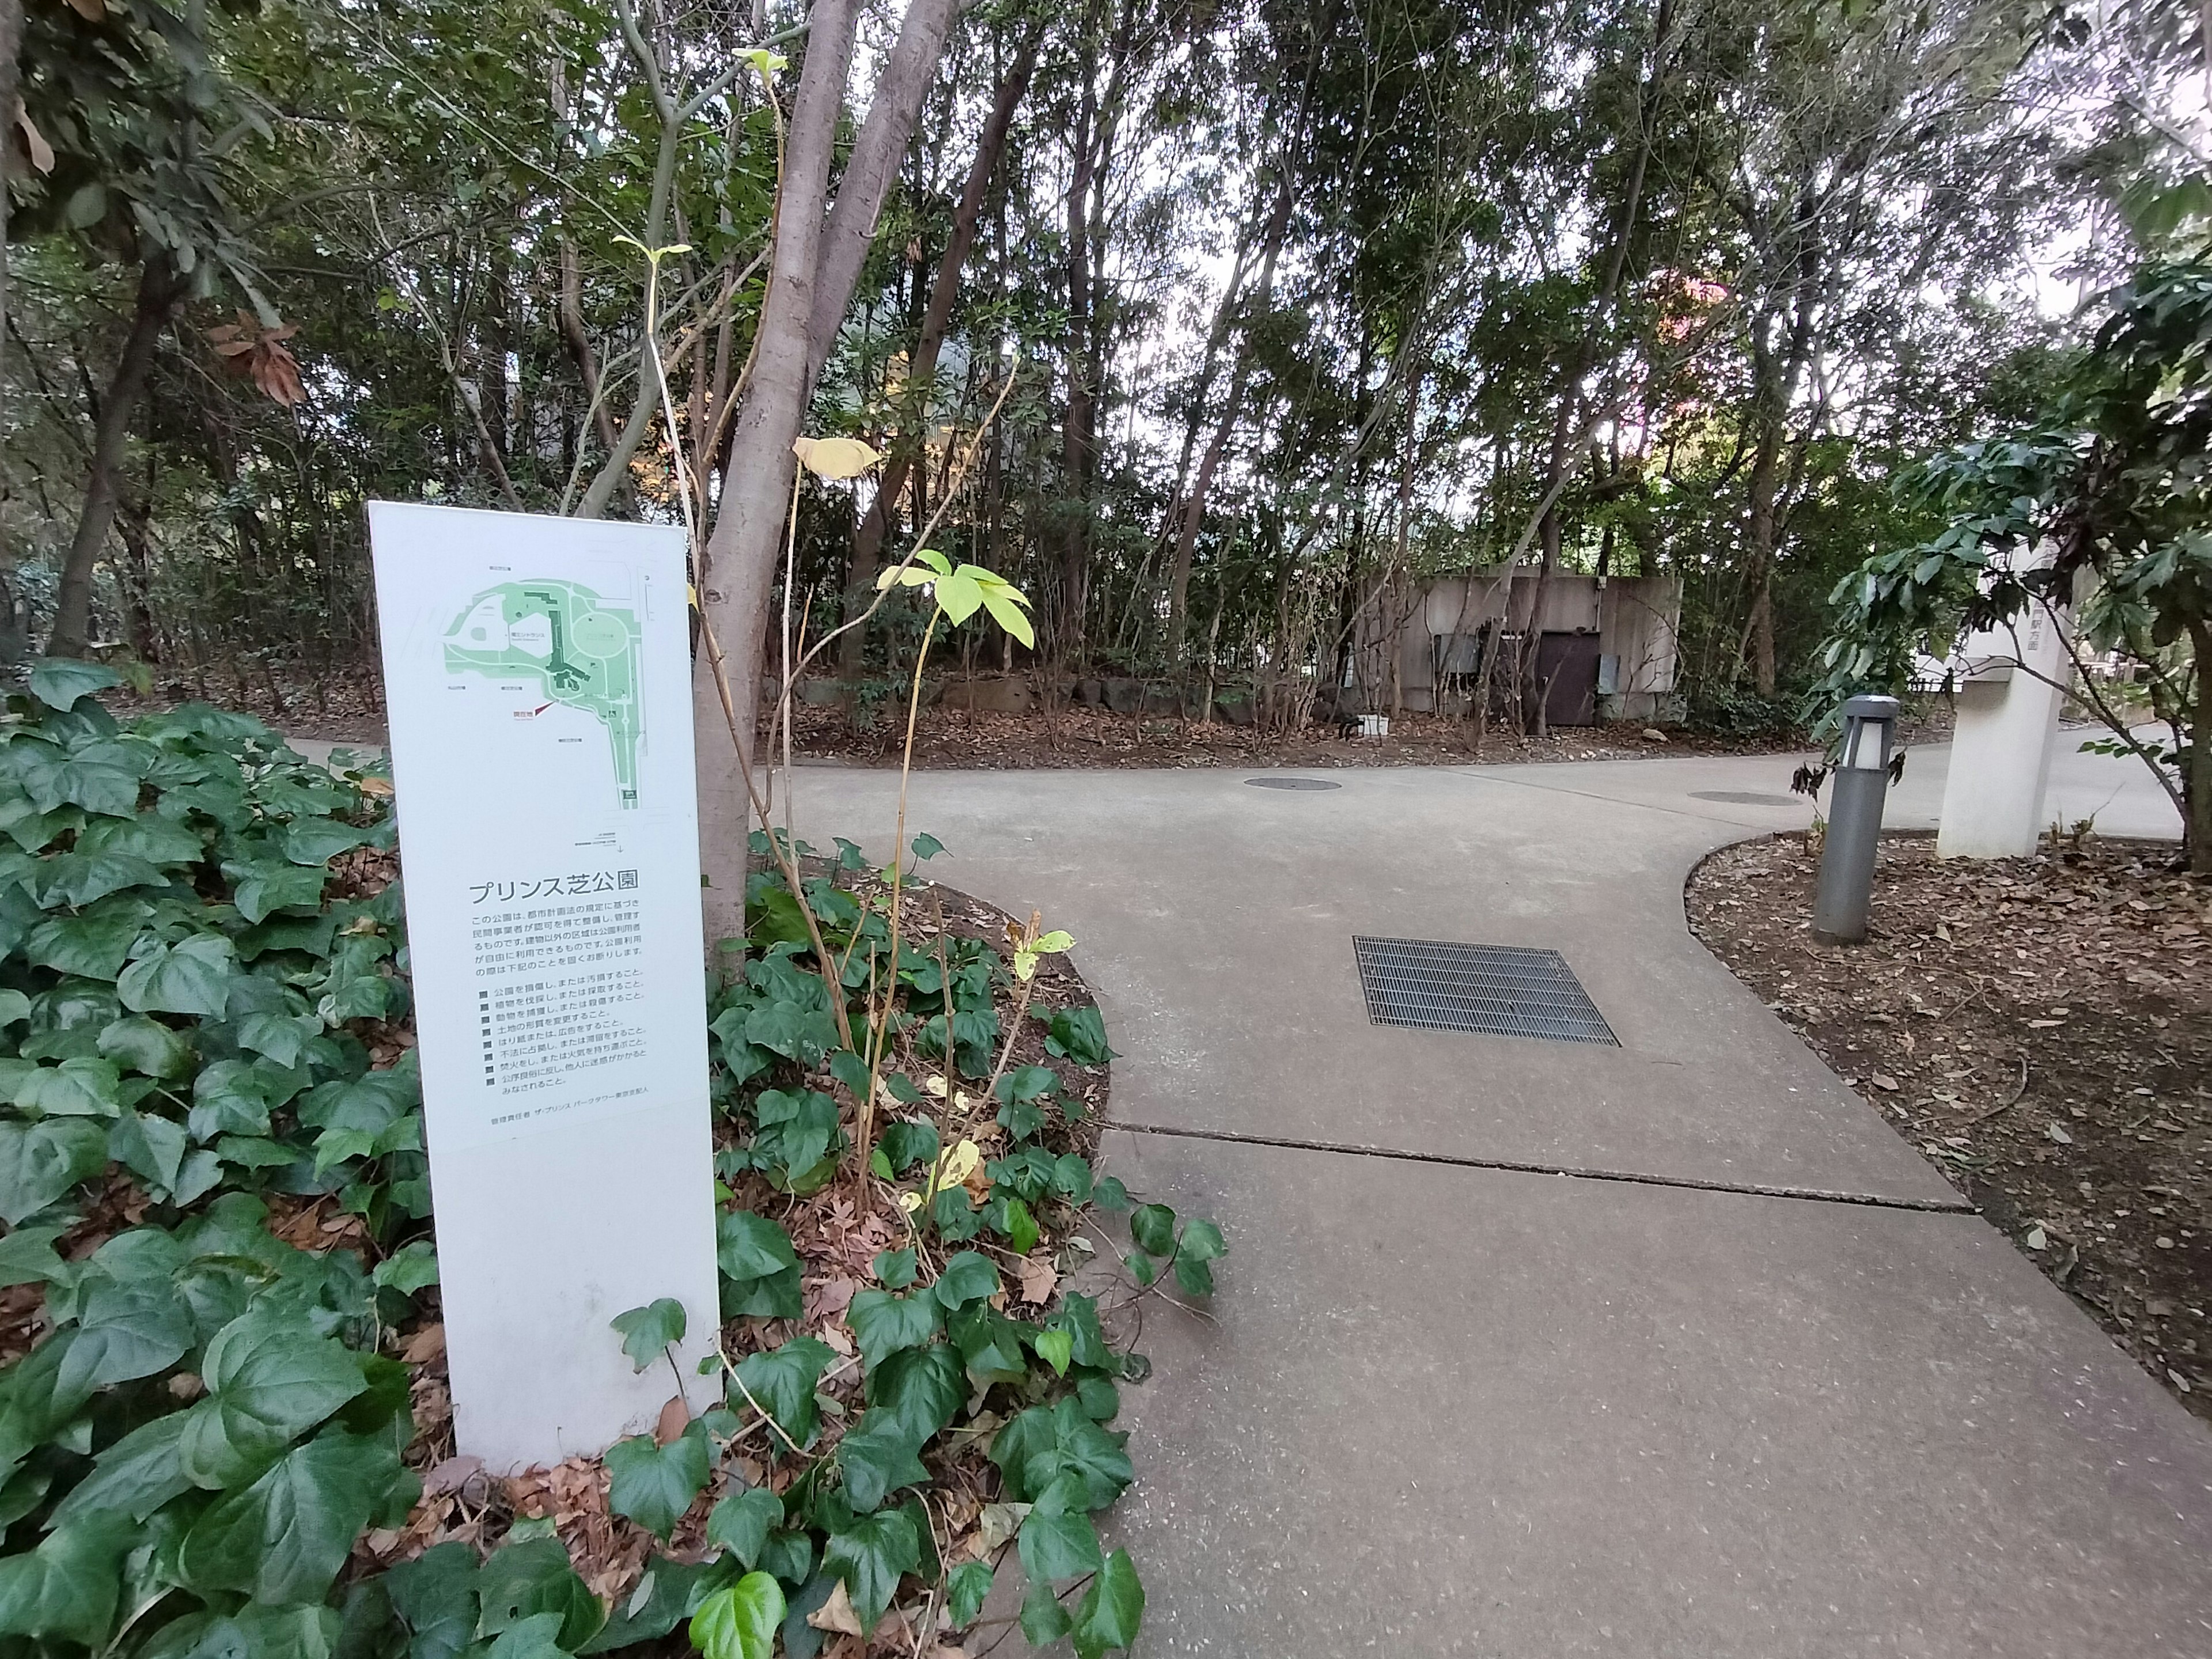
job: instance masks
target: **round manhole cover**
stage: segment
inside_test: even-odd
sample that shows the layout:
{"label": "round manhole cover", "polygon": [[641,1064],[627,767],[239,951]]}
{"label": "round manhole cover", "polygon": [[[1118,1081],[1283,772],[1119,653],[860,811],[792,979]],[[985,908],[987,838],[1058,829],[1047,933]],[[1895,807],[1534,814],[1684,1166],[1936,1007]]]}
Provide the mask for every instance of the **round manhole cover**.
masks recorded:
{"label": "round manhole cover", "polygon": [[1297,776],[1247,778],[1244,781],[1250,787],[1288,790],[1334,790],[1342,787],[1337,782],[1316,778]]}
{"label": "round manhole cover", "polygon": [[1793,796],[1739,791],[1703,791],[1692,793],[1692,798],[1716,802],[1771,806],[1788,806],[1798,804],[1798,799]]}

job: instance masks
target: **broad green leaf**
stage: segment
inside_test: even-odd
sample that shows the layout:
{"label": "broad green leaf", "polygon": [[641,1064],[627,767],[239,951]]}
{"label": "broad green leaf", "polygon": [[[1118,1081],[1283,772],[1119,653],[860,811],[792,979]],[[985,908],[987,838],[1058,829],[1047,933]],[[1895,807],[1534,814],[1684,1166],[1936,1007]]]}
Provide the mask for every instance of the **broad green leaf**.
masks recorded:
{"label": "broad green leaf", "polygon": [[65,804],[76,805],[90,813],[129,819],[137,814],[141,781],[136,772],[110,758],[92,758],[67,753],[46,744],[27,744],[16,776],[34,805],[42,812],[51,812]]}
{"label": "broad green leaf", "polygon": [[1130,1234],[1139,1247],[1154,1255],[1166,1257],[1175,1253],[1176,1214],[1170,1207],[1158,1204],[1146,1204],[1133,1212],[1130,1218]]}
{"label": "broad green leaf", "polygon": [[619,1440],[603,1454],[610,1479],[610,1507],[665,1540],[706,1483],[710,1470],[711,1448],[704,1433],[695,1430],[681,1435],[664,1447],[657,1444],[650,1434]]}
{"label": "broad green leaf", "polygon": [[0,988],[0,1028],[28,1019],[32,1012],[32,1005],[29,999],[21,991]]}
{"label": "broad green leaf", "polygon": [[1048,1582],[1032,1582],[1026,1592],[1020,1613],[1020,1626],[1025,1640],[1036,1648],[1046,1648],[1066,1635],[1073,1628],[1073,1618],[1056,1597]]}
{"label": "broad green leaf", "polygon": [[138,886],[167,887],[169,878],[150,861],[131,854],[72,852],[47,859],[40,868],[39,902],[46,908],[87,906],[108,895]]}
{"label": "broad green leaf", "polygon": [[842,1580],[865,1631],[872,1631],[894,1597],[900,1577],[919,1566],[922,1551],[912,1517],[902,1510],[884,1510],[856,1520],[849,1528],[830,1534],[823,1553],[823,1571]]}
{"label": "broad green leaf", "polygon": [[1018,1255],[1026,1255],[1035,1248],[1041,1236],[1039,1227],[1027,1205],[1018,1197],[1008,1194],[1005,1201],[1006,1231],[1013,1251]]}
{"label": "broad green leaf", "polygon": [[682,1342],[687,1328],[684,1305],[674,1298],[662,1297],[644,1307],[635,1308],[616,1316],[611,1326],[622,1335],[623,1352],[632,1359],[635,1370],[641,1371],[661,1358],[668,1345]]}
{"label": "broad green leaf", "polygon": [[880,1143],[894,1176],[902,1175],[917,1164],[934,1161],[940,1148],[939,1133],[934,1123],[896,1120],[884,1126]]}
{"label": "broad green leaf", "polygon": [[238,1038],[240,1048],[267,1056],[278,1066],[288,1068],[296,1065],[307,1041],[321,1033],[321,1022],[309,1015],[290,1015],[263,1012],[247,1014],[239,1022]]}
{"label": "broad green leaf", "polygon": [[301,1316],[283,1308],[255,1308],[226,1324],[209,1345],[201,1366],[209,1395],[191,1408],[182,1445],[185,1465],[197,1484],[216,1490],[231,1485],[302,1432],[327,1419],[367,1387],[360,1365],[341,1342],[316,1334]]}
{"label": "broad green leaf", "polygon": [[946,1612],[952,1628],[957,1631],[972,1623],[979,1615],[993,1583],[993,1569],[983,1560],[969,1560],[953,1569],[946,1583]]}
{"label": "broad green leaf", "polygon": [[756,1571],[708,1598],[693,1617],[689,1632],[691,1645],[707,1659],[770,1659],[777,1632],[786,1615],[786,1601],[777,1580],[767,1573]]}
{"label": "broad green leaf", "polygon": [[374,1284],[410,1296],[441,1282],[434,1244],[428,1241],[417,1239],[404,1245],[375,1266],[372,1276]]}
{"label": "broad green leaf", "polygon": [[172,1411],[141,1426],[99,1453],[92,1473],[74,1487],[50,1516],[49,1527],[62,1527],[81,1518],[118,1512],[141,1522],[173,1498],[191,1489],[193,1483],[182,1467],[180,1447],[185,1414]]}
{"label": "broad green leaf", "polygon": [[1115,1055],[1109,1046],[1102,1016],[1095,1005],[1057,1010],[1048,1023],[1047,1052],[1086,1067],[1103,1066]]}
{"label": "broad green leaf", "polygon": [[52,1282],[67,1278],[70,1271],[53,1249],[53,1242],[67,1230],[60,1226],[15,1227],[0,1243],[0,1287],[38,1282]]}
{"label": "broad green leaf", "polygon": [[635,1586],[616,1604],[607,1622],[581,1651],[585,1656],[616,1652],[666,1636],[685,1622],[712,1595],[736,1583],[743,1571],[737,1561],[725,1554],[696,1563],[678,1561],[658,1552],[650,1558]]}
{"label": "broad green leaf", "polygon": [[914,837],[910,842],[910,849],[916,859],[925,861],[945,851],[942,842],[933,835],[923,833]]}
{"label": "broad green leaf", "polygon": [[1105,1508],[1135,1478],[1119,1436],[1103,1431],[1085,1413],[1075,1398],[1063,1398],[1054,1407],[1030,1407],[999,1431],[990,1452],[1002,1472],[1011,1501],[1034,1501],[1063,1475],[1073,1474],[1079,1480],[1086,1509]]}
{"label": "broad green leaf", "polygon": [[130,1015],[110,1023],[100,1032],[98,1040],[100,1053],[118,1063],[149,1077],[171,1080],[185,1074],[191,1067],[193,1054],[191,1043],[175,1030],[145,1015]]}
{"label": "broad green leaf", "polygon": [[483,1659],[570,1659],[567,1652],[557,1641],[564,1624],[562,1614],[551,1612],[531,1615],[507,1626],[483,1650]]}
{"label": "broad green leaf", "polygon": [[118,1073],[112,1062],[103,1059],[75,1058],[54,1066],[37,1066],[15,1083],[12,1103],[27,1112],[41,1116],[115,1117],[121,1109]]}
{"label": "broad green leaf", "polygon": [[830,1348],[817,1339],[799,1336],[770,1351],[751,1354],[738,1363],[728,1403],[734,1411],[755,1402],[770,1415],[790,1442],[804,1448],[812,1439],[819,1418],[814,1389],[833,1356]]}
{"label": "broad green leaf", "polygon": [[880,1252],[872,1261],[872,1272],[884,1289],[894,1291],[905,1289],[914,1282],[916,1271],[916,1252],[911,1249]]}
{"label": "broad green leaf", "polygon": [[1135,1642],[1140,1626],[1146,1599],[1133,1562],[1126,1550],[1117,1549],[1107,1556],[1085,1595],[1075,1616],[1072,1636],[1079,1659],[1097,1659],[1110,1650],[1127,1650]]}
{"label": "broad green leaf", "polygon": [[319,907],[326,873],[319,864],[307,867],[271,862],[252,865],[234,888],[234,903],[248,923],[259,923],[273,912],[294,908],[312,910]]}
{"label": "broad green leaf", "polygon": [[103,664],[70,658],[42,657],[31,665],[27,682],[32,696],[48,708],[63,710],[71,708],[82,697],[122,685],[122,677],[117,671]]}
{"label": "broad green leaf", "polygon": [[990,1258],[976,1251],[961,1251],[950,1257],[932,1291],[941,1306],[949,1311],[997,1293],[1001,1287],[999,1272]]}
{"label": "broad green leaf", "polygon": [[82,1119],[55,1119],[27,1126],[0,1121],[0,1218],[13,1226],[63,1198],[80,1182],[100,1172],[107,1164],[107,1133],[100,1124]]}
{"label": "broad green leaf", "polygon": [[192,1344],[195,1328],[191,1308],[171,1279],[153,1277],[118,1280],[103,1273],[88,1273],[80,1285],[76,1301],[78,1336],[62,1367],[58,1382],[64,1389],[86,1391],[161,1372],[177,1361]]}
{"label": "broad green leaf", "polygon": [[100,818],[88,823],[74,843],[77,851],[128,854],[156,864],[195,864],[207,857],[207,846],[201,837],[185,826],[153,812],[143,812],[129,819]]}
{"label": "broad green leaf", "polygon": [[321,866],[339,854],[367,843],[377,835],[376,828],[362,829],[325,818],[311,817],[296,820],[286,828],[283,842],[284,855],[294,864],[307,866]]}
{"label": "broad green leaf", "polygon": [[894,1351],[923,1346],[937,1335],[940,1324],[939,1307],[933,1297],[923,1291],[901,1297],[878,1289],[865,1289],[854,1295],[845,1317],[869,1369]]}
{"label": "broad green leaf", "polygon": [[1029,1363],[1024,1351],[1024,1335],[1030,1328],[1006,1316],[983,1301],[960,1310],[948,1318],[948,1328],[970,1377],[979,1382],[1017,1380],[1027,1371]]}
{"label": "broad green leaf", "polygon": [[0,1633],[31,1638],[58,1638],[100,1649],[114,1621],[120,1588],[119,1563],[132,1540],[135,1528],[119,1514],[84,1514],[49,1534],[35,1548],[0,1560]]}
{"label": "broad green leaf", "polygon": [[1005,631],[1027,647],[1034,647],[1035,641],[1033,627],[1030,618],[1020,605],[1001,592],[987,590],[983,594],[983,602],[990,615]]}
{"label": "broad green leaf", "polygon": [[217,935],[198,933],[173,945],[162,945],[123,969],[118,979],[118,992],[125,1006],[140,1012],[162,1012],[221,1018],[228,1008],[229,982],[235,971],[235,954],[230,940]]}
{"label": "broad green leaf", "polygon": [[707,1531],[708,1540],[727,1551],[749,1570],[757,1564],[769,1533],[781,1525],[784,1516],[782,1502],[765,1487],[752,1487],[722,1498],[710,1514]]}
{"label": "broad green leaf", "polygon": [[24,945],[25,956],[33,965],[50,968],[60,973],[111,981],[115,981],[131,948],[143,929],[148,908],[139,900],[119,896],[108,898],[81,915],[51,917],[32,929]]}
{"label": "broad green leaf", "polygon": [[1065,1376],[1071,1358],[1073,1338],[1065,1330],[1042,1329],[1030,1341],[1036,1353],[1047,1361],[1056,1375]]}
{"label": "broad green leaf", "polygon": [[258,1603],[282,1606],[321,1601],[371,1515],[385,1508],[405,1476],[390,1437],[331,1432],[291,1450],[246,1487],[221,1498],[195,1522],[179,1552],[179,1567],[189,1585],[203,1593],[221,1589],[246,1593]]}
{"label": "broad green leaf", "polygon": [[562,1617],[561,1645],[573,1652],[587,1642],[605,1621],[605,1608],[576,1574],[558,1537],[542,1537],[505,1545],[484,1561],[477,1582],[480,1610],[477,1635],[490,1638],[532,1616],[550,1612]]}
{"label": "broad green leaf", "polygon": [[930,1476],[918,1455],[919,1441],[911,1434],[908,1425],[896,1413],[869,1411],[859,1428],[848,1430],[837,1445],[837,1461],[843,1475],[846,1499],[856,1512],[864,1513],[878,1509],[890,1493],[906,1486],[925,1483]]}
{"label": "broad green leaf", "polygon": [[968,1392],[962,1363],[955,1350],[941,1341],[891,1352],[869,1371],[865,1386],[870,1422],[884,1414],[898,1419],[916,1445],[923,1443],[951,1422],[964,1401]]}
{"label": "broad green leaf", "polygon": [[1023,1566],[1033,1583],[1074,1577],[1099,1569],[1102,1558],[1096,1529],[1088,1515],[1080,1511],[1046,1513],[1043,1505],[1034,1506],[1021,1525],[1018,1546]]}
{"label": "broad green leaf", "polygon": [[393,1607],[411,1633],[408,1659],[456,1659],[473,1640],[479,1614],[476,1587],[479,1569],[475,1550],[465,1543],[451,1541],[436,1545],[415,1559],[396,1565],[382,1578]]}

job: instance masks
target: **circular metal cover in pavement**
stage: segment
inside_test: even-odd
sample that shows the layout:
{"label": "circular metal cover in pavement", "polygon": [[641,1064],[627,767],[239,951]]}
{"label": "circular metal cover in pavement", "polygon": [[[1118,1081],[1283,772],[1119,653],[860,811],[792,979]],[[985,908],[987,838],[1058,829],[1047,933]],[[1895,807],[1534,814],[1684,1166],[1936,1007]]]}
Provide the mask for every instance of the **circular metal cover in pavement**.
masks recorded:
{"label": "circular metal cover in pavement", "polygon": [[1255,777],[1244,780],[1245,783],[1251,787],[1290,790],[1332,790],[1340,788],[1340,784],[1322,779],[1298,776]]}
{"label": "circular metal cover in pavement", "polygon": [[1797,797],[1740,791],[1703,791],[1692,793],[1692,798],[1717,802],[1773,806],[1786,806],[1797,804]]}

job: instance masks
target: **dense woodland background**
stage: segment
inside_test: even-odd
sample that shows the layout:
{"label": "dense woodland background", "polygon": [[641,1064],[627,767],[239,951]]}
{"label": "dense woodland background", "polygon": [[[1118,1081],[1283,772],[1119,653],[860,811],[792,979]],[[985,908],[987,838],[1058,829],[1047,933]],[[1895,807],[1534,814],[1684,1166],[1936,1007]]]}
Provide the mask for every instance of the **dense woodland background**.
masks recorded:
{"label": "dense woodland background", "polygon": [[[933,544],[1011,576],[1037,604],[1036,655],[973,626],[954,648],[976,666],[1340,674],[1357,617],[1404,576],[1498,566],[1682,578],[1681,685],[1699,717],[1753,724],[1788,713],[1814,678],[1831,588],[1869,555],[1927,535],[1931,507],[1890,486],[1905,464],[2021,418],[2086,337],[2077,311],[2151,255],[2188,253],[2204,238],[2205,27],[2195,7],[1977,0],[979,0],[951,27],[817,382],[804,429],[861,437],[890,458],[871,477],[802,486],[793,608],[817,635],[941,507]],[[696,521],[704,538],[754,367],[784,123],[803,118],[804,9],[659,0],[368,0],[362,3],[24,0],[18,53],[23,116],[9,134],[0,609],[9,653],[100,651],[186,689],[343,679],[375,650],[362,502],[376,496]],[[844,167],[904,14],[862,7],[832,170]],[[919,623],[890,606],[841,644],[846,675],[884,682],[909,659]],[[644,351],[648,248],[665,249],[653,302],[665,405]]]}

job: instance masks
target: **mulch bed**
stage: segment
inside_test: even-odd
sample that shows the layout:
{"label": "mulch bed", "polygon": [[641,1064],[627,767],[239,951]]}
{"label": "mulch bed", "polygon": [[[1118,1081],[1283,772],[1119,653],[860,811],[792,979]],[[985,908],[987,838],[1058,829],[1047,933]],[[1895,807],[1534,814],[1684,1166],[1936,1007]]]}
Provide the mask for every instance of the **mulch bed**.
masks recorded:
{"label": "mulch bed", "polygon": [[1886,839],[1876,870],[1870,939],[1853,950],[1814,947],[1808,932],[1818,854],[1803,836],[1743,843],[1713,854],[1692,875],[1686,893],[1692,930],[1964,1194],[2192,1412],[2212,1421],[2212,884],[2175,872],[2171,844],[2087,842],[2013,860],[1937,862],[1930,837]]}

